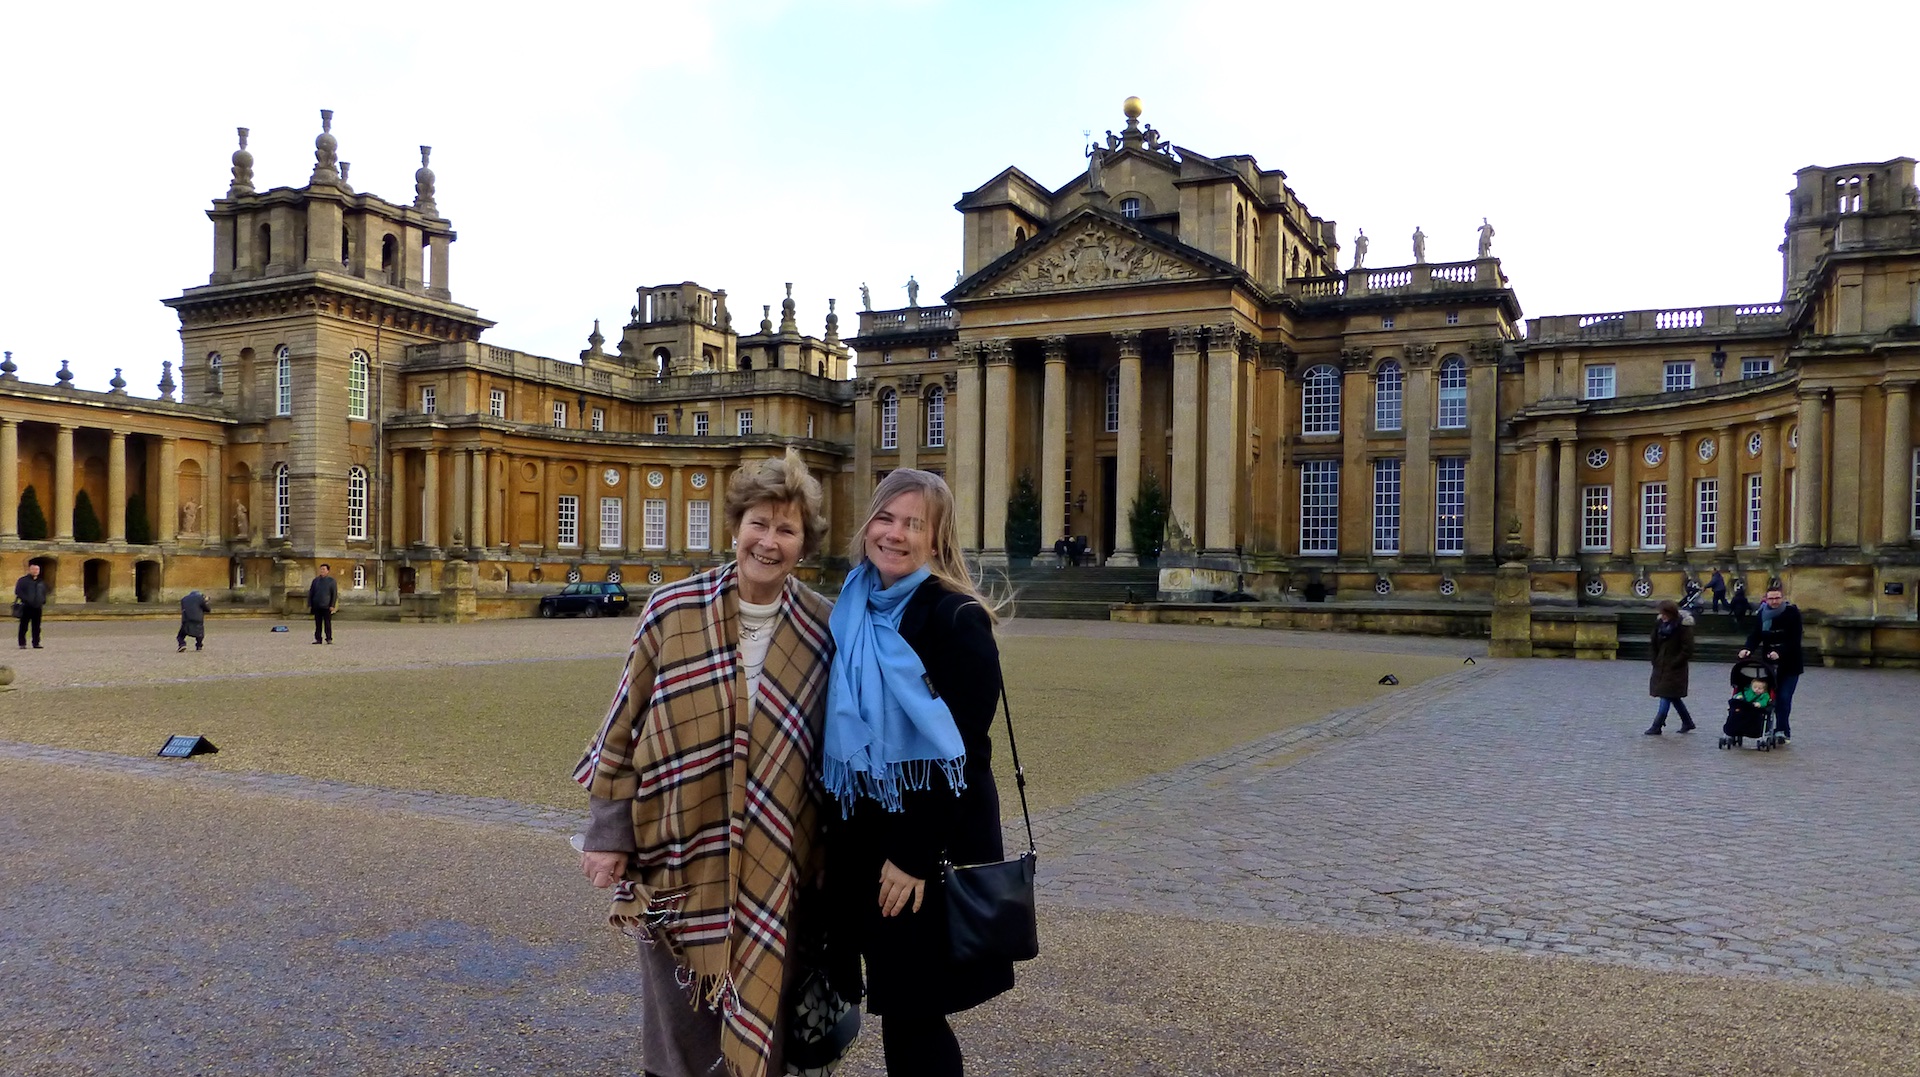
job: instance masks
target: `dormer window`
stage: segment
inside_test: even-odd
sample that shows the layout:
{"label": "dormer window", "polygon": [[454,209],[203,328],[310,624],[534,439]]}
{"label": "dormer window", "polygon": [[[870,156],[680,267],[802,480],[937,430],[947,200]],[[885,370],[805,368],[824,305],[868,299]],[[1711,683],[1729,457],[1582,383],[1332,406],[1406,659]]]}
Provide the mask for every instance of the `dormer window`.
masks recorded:
{"label": "dormer window", "polygon": [[1123,217],[1127,219],[1138,219],[1141,214],[1141,203],[1139,198],[1130,197],[1122,200],[1120,206]]}

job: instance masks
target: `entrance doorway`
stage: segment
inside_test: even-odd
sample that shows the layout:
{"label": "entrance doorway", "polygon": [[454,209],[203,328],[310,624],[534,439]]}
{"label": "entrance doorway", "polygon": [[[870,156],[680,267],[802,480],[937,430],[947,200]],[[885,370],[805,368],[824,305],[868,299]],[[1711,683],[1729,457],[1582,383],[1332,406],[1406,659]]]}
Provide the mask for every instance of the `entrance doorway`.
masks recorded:
{"label": "entrance doorway", "polygon": [[1117,547],[1117,523],[1119,511],[1117,484],[1117,458],[1103,456],[1100,460],[1101,512],[1099,531],[1099,549],[1102,560],[1110,556]]}
{"label": "entrance doorway", "polygon": [[83,582],[84,600],[89,603],[102,602],[107,599],[110,586],[110,563],[104,559],[88,559],[83,566]]}
{"label": "entrance doorway", "polygon": [[414,594],[416,589],[416,569],[412,567],[402,566],[397,571],[398,590],[400,594]]}
{"label": "entrance doorway", "polygon": [[162,589],[162,567],[160,561],[144,560],[136,563],[135,572],[136,597],[138,602],[145,603],[160,601]]}

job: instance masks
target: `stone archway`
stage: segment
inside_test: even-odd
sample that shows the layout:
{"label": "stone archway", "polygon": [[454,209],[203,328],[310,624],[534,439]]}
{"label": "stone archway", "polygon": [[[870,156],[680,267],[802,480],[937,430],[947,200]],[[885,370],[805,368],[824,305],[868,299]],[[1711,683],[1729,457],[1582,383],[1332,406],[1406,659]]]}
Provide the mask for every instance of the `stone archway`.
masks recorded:
{"label": "stone archway", "polygon": [[56,556],[44,555],[30,558],[27,564],[34,565],[39,565],[41,569],[41,578],[47,589],[50,602],[56,592],[59,560]]}
{"label": "stone archway", "polygon": [[111,563],[105,559],[93,558],[83,562],[83,590],[84,600],[89,603],[103,602],[109,600],[111,581]]}
{"label": "stone archway", "polygon": [[141,560],[135,564],[135,583],[136,601],[143,603],[160,602],[164,586],[162,563],[156,560]]}

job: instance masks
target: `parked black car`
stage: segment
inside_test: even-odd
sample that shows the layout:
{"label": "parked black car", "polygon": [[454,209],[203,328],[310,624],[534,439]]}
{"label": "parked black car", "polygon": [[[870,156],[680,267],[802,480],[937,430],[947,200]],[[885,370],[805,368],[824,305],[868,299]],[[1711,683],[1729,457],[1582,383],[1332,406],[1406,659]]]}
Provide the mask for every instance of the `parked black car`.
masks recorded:
{"label": "parked black car", "polygon": [[581,582],[566,585],[560,592],[542,597],[539,607],[539,616],[548,618],[563,614],[583,614],[589,617],[608,616],[630,612],[629,598],[620,584],[603,582]]}

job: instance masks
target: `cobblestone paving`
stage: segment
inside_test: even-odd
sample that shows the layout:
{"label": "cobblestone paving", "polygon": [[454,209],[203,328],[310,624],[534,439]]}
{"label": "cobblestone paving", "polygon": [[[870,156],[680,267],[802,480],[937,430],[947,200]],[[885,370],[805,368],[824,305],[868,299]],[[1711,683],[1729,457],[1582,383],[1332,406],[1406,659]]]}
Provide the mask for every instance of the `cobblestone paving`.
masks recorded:
{"label": "cobblestone paving", "polygon": [[1775,753],[1716,750],[1723,672],[1703,665],[1694,673],[1699,734],[1643,737],[1651,711],[1643,663],[1485,663],[1411,692],[1086,801],[1041,820],[1044,898],[1080,907],[1406,933],[1485,946],[1700,971],[1765,974],[1920,991],[1920,840],[1911,799],[1920,770],[1919,674],[1890,671],[1813,671],[1796,697],[1795,744]]}

